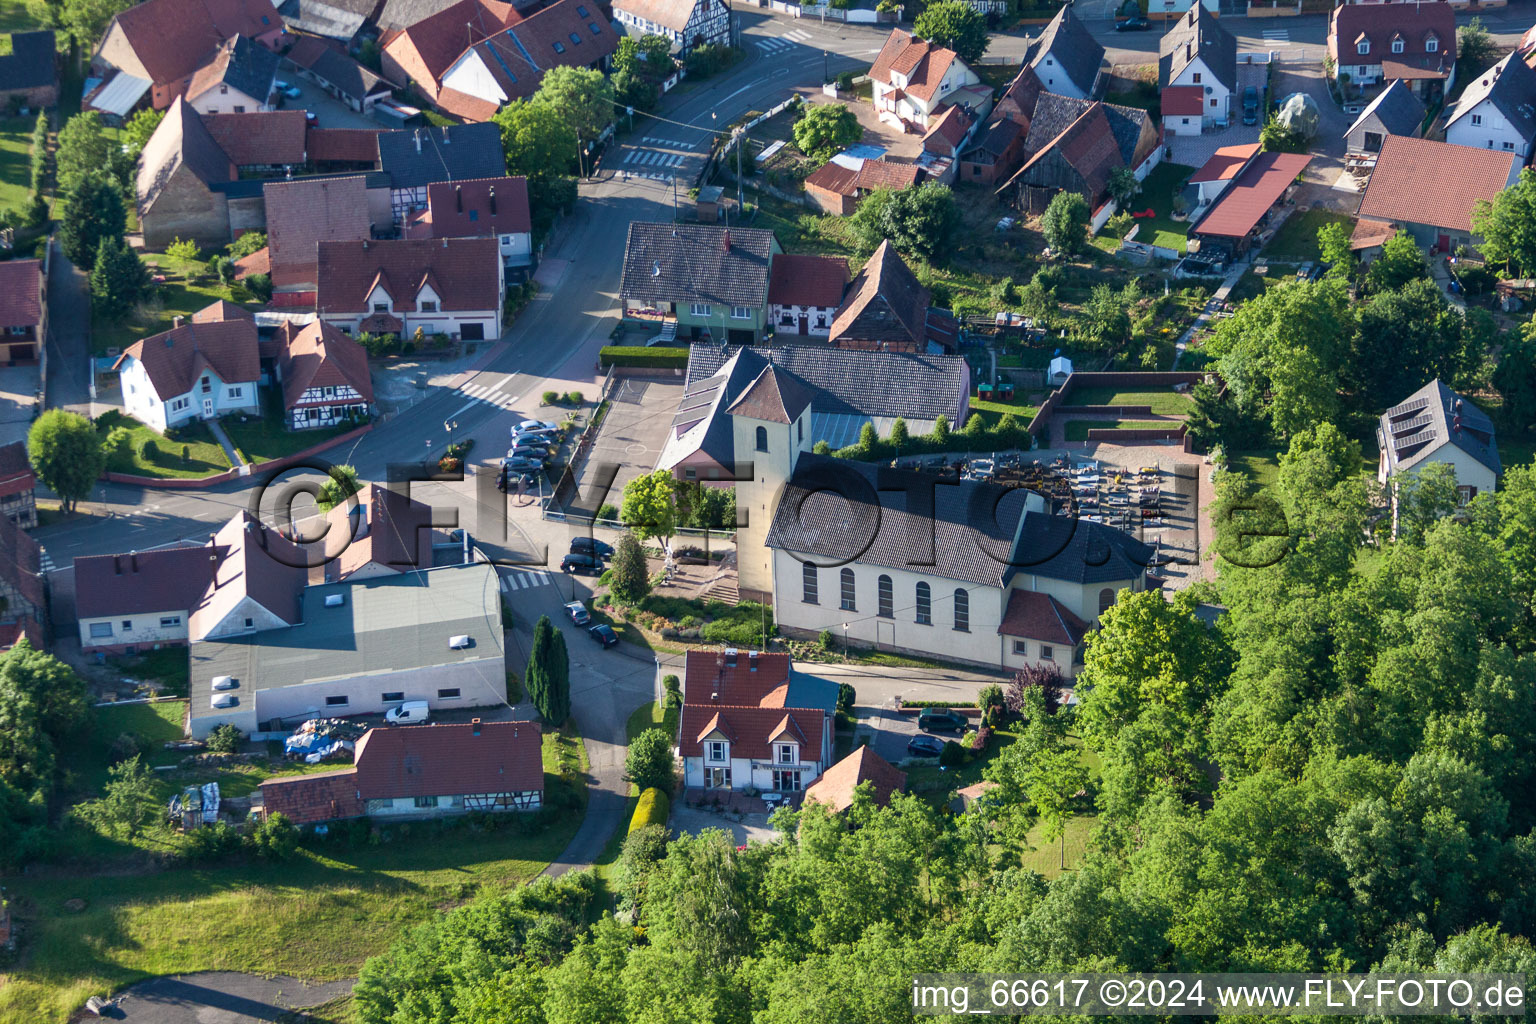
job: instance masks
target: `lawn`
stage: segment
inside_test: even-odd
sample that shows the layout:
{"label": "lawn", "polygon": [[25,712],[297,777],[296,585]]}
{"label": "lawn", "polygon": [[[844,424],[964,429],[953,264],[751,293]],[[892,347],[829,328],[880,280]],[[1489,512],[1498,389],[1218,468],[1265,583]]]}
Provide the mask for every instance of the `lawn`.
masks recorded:
{"label": "lawn", "polygon": [[1005,401],[989,399],[985,400],[972,397],[969,403],[970,411],[983,413],[989,426],[995,425],[1003,415],[1011,413],[1023,423],[1028,423],[1038,411],[1038,405],[1025,400],[1016,399],[1012,401]]}
{"label": "lawn", "polygon": [[[31,136],[35,120],[31,118],[0,118],[0,210],[23,210],[30,195],[31,171]],[[0,12],[8,12],[8,7],[0,6]]]}
{"label": "lawn", "polygon": [[44,27],[32,14],[25,0],[0,0],[0,32],[11,32],[32,30]]}
{"label": "lawn", "polygon": [[[185,752],[164,749],[165,742],[183,739],[183,722],[187,705],[185,699],[150,703],[127,703],[93,708],[94,742],[81,744],[71,759],[71,768],[77,775],[82,788],[95,794],[106,781],[110,744],[123,733],[135,734],[145,751],[144,758],[149,765],[173,765],[186,756]],[[184,664],[186,651],[180,648]]]}
{"label": "lawn", "polygon": [[1516,467],[1529,465],[1536,457],[1536,440],[1528,437],[1511,437],[1500,435],[1498,444],[1500,460],[1505,470]]}
{"label": "lawn", "polygon": [[[125,465],[123,471],[140,475],[165,478],[199,478],[230,469],[230,463],[222,448],[202,423],[193,421],[179,428],[179,440],[171,440],[144,424],[112,409],[96,419],[98,429],[104,437],[115,426],[125,426],[130,432],[131,465]],[[155,446],[149,459],[145,458],[142,449],[146,441],[153,441]]]}
{"label": "lawn", "polygon": [[1289,216],[1264,251],[1265,257],[1271,260],[1298,263],[1320,260],[1320,252],[1317,240],[1318,231],[1331,222],[1344,224],[1347,233],[1353,230],[1355,219],[1349,216],[1319,209],[1312,209]]}
{"label": "lawn", "polygon": [[1141,192],[1129,203],[1133,213],[1150,208],[1156,212],[1153,218],[1137,218],[1139,228],[1135,241],[1173,249],[1179,252],[1185,251],[1189,225],[1187,221],[1175,221],[1172,217],[1173,199],[1183,185],[1194,172],[1195,168],[1164,162],[1153,170],[1143,182]]}
{"label": "lawn", "polygon": [[1275,484],[1278,476],[1278,449],[1258,449],[1228,452],[1228,467],[1231,471],[1243,473],[1262,490]]}
{"label": "lawn", "polygon": [[1149,406],[1154,415],[1180,416],[1187,415],[1190,410],[1191,401],[1187,396],[1170,390],[1146,392],[1132,391],[1120,391],[1112,387],[1074,388],[1063,410],[1076,406],[1102,405]]}
{"label": "lawn", "polygon": [[1072,420],[1065,424],[1065,441],[1087,441],[1088,431],[1094,429],[1176,429],[1180,425],[1171,421],[1124,421]]}
{"label": "lawn", "polygon": [[1097,821],[1097,816],[1078,815],[1068,821],[1062,837],[1048,844],[1043,837],[1043,826],[1037,823],[1028,834],[1028,841],[1033,849],[1021,858],[1021,866],[1039,873],[1049,879],[1061,876],[1065,864],[1065,870],[1074,870],[1086,855],[1088,840]]}
{"label": "lawn", "polygon": [[162,254],[147,254],[143,258],[151,273],[165,276],[166,280],[159,285],[156,298],[131,314],[122,323],[112,323],[96,316],[92,318],[93,351],[98,355],[106,355],[109,348],[123,349],[141,338],[171,329],[174,316],[186,317],[219,299],[242,303],[250,301],[250,296],[240,285],[233,288],[222,286],[203,261],[186,260]]}
{"label": "lawn", "polygon": [[110,663],[126,679],[160,683],[166,695],[186,696],[189,684],[189,662],[186,648],[181,646],[168,646],[155,650],[148,650],[136,655],[124,655],[111,658]]}
{"label": "lawn", "polygon": [[259,463],[295,454],[355,428],[358,424],[347,423],[338,426],[296,431],[285,429],[286,421],[279,402],[280,390],[274,387],[268,389],[264,416],[242,419],[238,416],[225,417],[221,422],[231,441],[248,462]]}
{"label": "lawn", "polygon": [[[571,810],[541,833],[521,834],[516,820],[487,831],[462,822],[447,827],[428,822],[391,824],[374,842],[310,841],[292,861],[280,863],[246,860],[138,874],[93,873],[79,878],[20,878],[9,881],[9,893],[24,928],[23,957],[0,990],[0,1024],[62,1022],[92,994],[104,994],[151,975],[220,970],[289,974],[318,981],[353,977],[364,959],[387,948],[401,933],[486,889],[495,890],[528,881],[564,850],[580,823],[581,810]],[[579,737],[545,736],[546,769],[562,744],[580,749]],[[546,791],[562,783],[546,774]]]}

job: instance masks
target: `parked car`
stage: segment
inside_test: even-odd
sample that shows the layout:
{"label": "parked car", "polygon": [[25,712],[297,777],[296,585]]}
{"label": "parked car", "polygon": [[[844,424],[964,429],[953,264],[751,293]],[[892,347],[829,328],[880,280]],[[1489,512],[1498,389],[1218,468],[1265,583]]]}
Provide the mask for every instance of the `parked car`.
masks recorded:
{"label": "parked car", "polygon": [[581,602],[571,602],[564,606],[567,613],[574,625],[581,626],[590,623],[590,615],[588,611]]}
{"label": "parked car", "polygon": [[512,472],[504,466],[497,478],[497,488],[502,491],[509,491],[516,490],[520,484],[525,492],[536,489],[538,485],[538,477],[532,472]]}
{"label": "parked car", "polygon": [[429,702],[424,701],[407,701],[388,710],[385,714],[386,722],[390,724],[418,724],[427,722],[429,718]]}
{"label": "parked car", "polygon": [[519,425],[510,428],[510,436],[514,444],[521,438],[538,438],[547,440],[553,443],[558,430],[544,427],[530,428]]}
{"label": "parked car", "polygon": [[528,420],[518,422],[514,430],[520,432],[537,430],[552,431],[558,431],[558,425],[549,421]]}
{"label": "parked car", "polygon": [[1132,16],[1116,22],[1115,27],[1115,31],[1140,31],[1147,30],[1150,26],[1150,22],[1145,17],[1137,16]]}
{"label": "parked car", "polygon": [[543,469],[542,460],[538,460],[521,457],[509,456],[502,461],[502,466],[511,473],[533,473]]}
{"label": "parked car", "polygon": [[926,732],[931,731],[950,731],[962,734],[968,727],[968,722],[965,717],[950,709],[929,709],[920,713],[918,723],[919,729]]}
{"label": "parked car", "polygon": [[549,459],[551,454],[547,449],[523,446],[509,449],[505,456],[506,460],[523,460],[540,466]]}
{"label": "parked car", "polygon": [[588,629],[588,635],[594,640],[598,642],[605,648],[619,644],[619,638],[612,628],[606,624],[598,624]]}
{"label": "parked car", "polygon": [[1313,268],[1310,274],[1310,280],[1319,280],[1330,270],[1333,264],[1325,262],[1319,262]]}
{"label": "parked car", "polygon": [[1258,120],[1259,100],[1257,87],[1253,85],[1248,85],[1245,90],[1243,98],[1243,125],[1255,125]]}
{"label": "parked car", "polygon": [[297,99],[301,97],[302,93],[298,87],[290,84],[282,80],[275,80],[273,84],[275,89],[283,96],[288,99]]}
{"label": "parked car", "polygon": [[566,573],[596,576],[601,575],[605,568],[601,560],[591,555],[575,554],[569,554],[562,559],[561,570]]}
{"label": "parked car", "polygon": [[572,540],[570,550],[572,554],[585,554],[594,555],[604,560],[611,559],[614,553],[614,548],[605,542],[590,536],[578,536]]}
{"label": "parked car", "polygon": [[942,753],[944,742],[934,737],[918,735],[912,738],[907,745],[907,750],[910,755],[921,757],[938,757]]}

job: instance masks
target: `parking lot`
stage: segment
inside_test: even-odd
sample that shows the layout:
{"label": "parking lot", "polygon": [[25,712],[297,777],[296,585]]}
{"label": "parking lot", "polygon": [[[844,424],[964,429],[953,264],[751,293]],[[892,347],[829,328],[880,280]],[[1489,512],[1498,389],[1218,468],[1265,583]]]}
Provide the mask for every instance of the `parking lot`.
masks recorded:
{"label": "parking lot", "polygon": [[577,492],[584,503],[592,499],[589,488],[597,466],[610,463],[617,466],[617,474],[604,501],[617,505],[624,486],[631,480],[651,472],[666,442],[670,425],[683,393],[682,379],[624,378],[615,384],[608,407],[588,455],[575,469]]}

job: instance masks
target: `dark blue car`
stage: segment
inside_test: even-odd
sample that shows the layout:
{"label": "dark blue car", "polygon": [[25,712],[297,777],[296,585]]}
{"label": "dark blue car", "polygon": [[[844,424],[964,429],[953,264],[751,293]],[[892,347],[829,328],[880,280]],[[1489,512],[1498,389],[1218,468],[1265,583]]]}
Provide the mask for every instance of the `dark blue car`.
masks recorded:
{"label": "dark blue car", "polygon": [[608,624],[599,624],[592,627],[587,631],[590,637],[601,644],[605,648],[617,645],[620,641],[614,630]]}

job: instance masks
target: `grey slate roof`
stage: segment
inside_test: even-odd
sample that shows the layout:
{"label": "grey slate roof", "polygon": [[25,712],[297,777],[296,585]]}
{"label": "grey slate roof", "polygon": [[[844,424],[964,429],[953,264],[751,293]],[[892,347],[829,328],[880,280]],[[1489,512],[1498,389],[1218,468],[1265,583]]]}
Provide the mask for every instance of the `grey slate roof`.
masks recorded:
{"label": "grey slate roof", "polygon": [[235,42],[222,78],[223,83],[259,101],[266,99],[278,70],[280,58],[275,52],[240,35]]}
{"label": "grey slate roof", "polygon": [[1370,124],[1373,118],[1388,134],[1397,135],[1417,136],[1427,112],[1425,105],[1414,93],[1406,81],[1399,79],[1391,82],[1365,109],[1345,133],[1346,137],[1362,126]]}
{"label": "grey slate roof", "polygon": [[504,177],[506,173],[504,150],[499,126],[493,123],[475,123],[440,128],[433,127],[384,132],[378,138],[381,169],[389,174],[396,189],[419,187],[442,181]]}
{"label": "grey slate roof", "polygon": [[620,291],[621,297],[638,301],[699,302],[713,305],[763,307],[766,301],[774,242],[772,231],[749,228],[723,228],[711,225],[635,221],[629,225]]}
{"label": "grey slate roof", "polygon": [[1147,569],[1155,552],[1154,548],[1111,526],[1070,517],[1031,511],[1026,514],[1007,580],[1019,575],[1032,575],[1081,584],[1105,583],[1136,579]]}
{"label": "grey slate roof", "polygon": [[1230,90],[1236,90],[1236,40],[1202,4],[1196,3],[1161,38],[1159,68],[1159,88],[1165,87],[1174,79],[1197,57],[1202,58],[1218,80]]}
{"label": "grey slate roof", "polygon": [[287,0],[277,7],[287,28],[347,43],[351,41],[361,29],[375,6],[374,0]]}
{"label": "grey slate roof", "polygon": [[1098,43],[1075,15],[1071,6],[1063,6],[1045,29],[1031,50],[1030,66],[1035,69],[1037,76],[1043,76],[1048,73],[1040,70],[1048,54],[1084,95],[1090,94],[1105,54],[1105,48]]}
{"label": "grey slate roof", "polygon": [[1436,379],[1381,415],[1377,430],[1378,445],[1386,454],[1389,474],[1412,470],[1446,444],[1453,444],[1497,474],[1501,472],[1493,423],[1483,411]]}
{"label": "grey slate roof", "polygon": [[55,46],[54,32],[50,30],[11,33],[11,54],[0,58],[0,90],[17,90],[49,85],[56,83]]}
{"label": "grey slate roof", "polygon": [[1485,101],[1490,101],[1503,117],[1528,141],[1536,137],[1536,70],[1532,70],[1517,53],[1511,53],[1477,78],[1468,84],[1446,121],[1447,128]]}
{"label": "grey slate roof", "polygon": [[[1096,101],[1043,92],[1038,97],[1025,143],[1025,152],[1032,155],[1043,149],[1087,111]],[[1122,159],[1126,166],[1135,167],[1136,147],[1144,125],[1151,116],[1144,110],[1106,103],[1101,104]]]}

